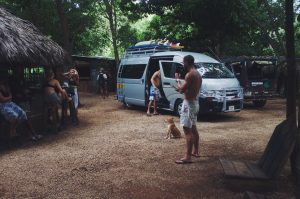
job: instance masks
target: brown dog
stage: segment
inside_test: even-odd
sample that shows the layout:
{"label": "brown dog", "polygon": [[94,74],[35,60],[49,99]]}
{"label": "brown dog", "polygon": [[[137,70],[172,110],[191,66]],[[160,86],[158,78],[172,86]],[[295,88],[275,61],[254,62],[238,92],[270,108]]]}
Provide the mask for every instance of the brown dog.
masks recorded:
{"label": "brown dog", "polygon": [[173,138],[181,138],[181,133],[180,131],[176,126],[174,122],[174,118],[171,117],[165,120],[165,121],[168,125],[168,127],[167,136],[164,138],[169,139],[170,139],[172,135]]}

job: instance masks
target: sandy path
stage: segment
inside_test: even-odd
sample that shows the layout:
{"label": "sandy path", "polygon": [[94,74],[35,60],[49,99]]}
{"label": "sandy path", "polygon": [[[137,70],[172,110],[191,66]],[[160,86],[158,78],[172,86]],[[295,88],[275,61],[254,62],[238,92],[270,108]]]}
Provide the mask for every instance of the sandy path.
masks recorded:
{"label": "sandy path", "polygon": [[[29,144],[9,151],[5,151],[0,154],[0,198],[7,198],[241,198],[243,190],[238,191],[232,186],[228,187],[228,182],[224,179],[221,166],[218,161],[219,157],[225,157],[232,159],[254,160],[259,158],[276,124],[284,119],[284,103],[280,100],[270,102],[262,111],[249,108],[239,113],[214,116],[202,116],[198,125],[201,135],[201,159],[194,159],[195,163],[188,165],[177,165],[173,162],[182,155],[184,150],[184,139],[178,139],[164,140],[166,126],[163,121],[169,113],[154,117],[146,117],[142,109],[125,109],[117,102],[113,100],[104,101],[92,95],[83,94],[81,100],[85,105],[80,111],[81,125],[77,128],[71,127],[58,135],[48,135],[44,140],[37,144]],[[293,189],[288,175],[288,166],[283,175],[272,185],[272,193],[266,193],[281,198],[289,197]],[[175,118],[177,125],[179,120]]]}

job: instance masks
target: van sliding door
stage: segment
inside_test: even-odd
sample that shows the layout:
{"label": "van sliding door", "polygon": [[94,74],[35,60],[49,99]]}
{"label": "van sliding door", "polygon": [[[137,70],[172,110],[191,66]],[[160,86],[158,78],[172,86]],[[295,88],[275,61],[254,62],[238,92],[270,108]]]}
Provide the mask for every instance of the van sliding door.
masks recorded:
{"label": "van sliding door", "polygon": [[145,72],[146,64],[124,64],[122,72],[121,77],[123,80],[124,88],[125,103],[132,105],[143,106],[145,106]]}

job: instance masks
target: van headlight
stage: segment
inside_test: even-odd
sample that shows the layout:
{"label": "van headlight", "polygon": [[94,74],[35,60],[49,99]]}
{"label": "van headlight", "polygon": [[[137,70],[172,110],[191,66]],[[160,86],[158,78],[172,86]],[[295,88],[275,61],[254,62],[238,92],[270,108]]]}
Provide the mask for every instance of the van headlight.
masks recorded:
{"label": "van headlight", "polygon": [[202,97],[206,97],[204,98],[209,97],[214,97],[215,95],[214,91],[202,91],[201,93],[200,91],[200,96]]}
{"label": "van headlight", "polygon": [[200,96],[205,98],[209,97],[216,98],[222,97],[224,94],[224,92],[222,91],[215,90],[212,90],[208,91],[204,91],[200,92]]}
{"label": "van headlight", "polygon": [[215,92],[215,96],[216,98],[224,96],[224,92],[222,91],[213,91]]}

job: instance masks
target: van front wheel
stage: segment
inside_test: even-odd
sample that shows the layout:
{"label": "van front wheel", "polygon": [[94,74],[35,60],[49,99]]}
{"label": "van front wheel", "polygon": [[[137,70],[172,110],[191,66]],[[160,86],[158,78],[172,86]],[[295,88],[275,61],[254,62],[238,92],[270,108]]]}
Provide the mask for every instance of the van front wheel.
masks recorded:
{"label": "van front wheel", "polygon": [[180,116],[182,107],[183,101],[182,99],[178,99],[175,104],[174,109],[174,113],[178,116]]}

